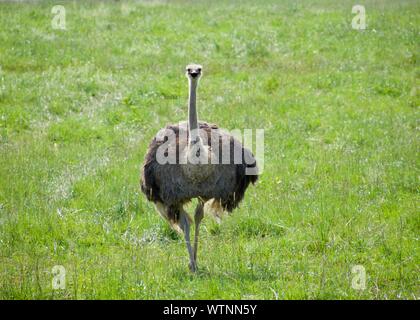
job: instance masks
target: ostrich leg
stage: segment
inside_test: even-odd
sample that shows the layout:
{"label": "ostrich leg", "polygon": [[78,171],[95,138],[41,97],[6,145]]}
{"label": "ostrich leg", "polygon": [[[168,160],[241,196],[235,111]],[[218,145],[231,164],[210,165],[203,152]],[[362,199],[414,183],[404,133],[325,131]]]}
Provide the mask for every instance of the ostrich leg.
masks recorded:
{"label": "ostrich leg", "polygon": [[180,211],[180,221],[183,232],[184,230],[184,234],[186,245],[188,250],[190,262],[189,263],[189,267],[192,272],[196,272],[196,265],[190,241],[190,225],[189,220],[184,211]]}
{"label": "ostrich leg", "polygon": [[204,203],[201,201],[199,201],[195,211],[195,216],[194,218],[195,222],[195,226],[194,245],[194,261],[197,262],[197,252],[198,246],[199,230],[199,226],[203,218],[204,214]]}

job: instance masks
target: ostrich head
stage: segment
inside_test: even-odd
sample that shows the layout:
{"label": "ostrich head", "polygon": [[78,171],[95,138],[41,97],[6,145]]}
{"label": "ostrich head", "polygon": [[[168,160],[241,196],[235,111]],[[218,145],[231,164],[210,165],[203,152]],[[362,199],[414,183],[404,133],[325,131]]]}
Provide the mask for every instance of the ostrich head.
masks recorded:
{"label": "ostrich head", "polygon": [[202,73],[202,66],[197,64],[190,64],[186,66],[186,75],[190,80],[194,80],[197,81],[200,77]]}

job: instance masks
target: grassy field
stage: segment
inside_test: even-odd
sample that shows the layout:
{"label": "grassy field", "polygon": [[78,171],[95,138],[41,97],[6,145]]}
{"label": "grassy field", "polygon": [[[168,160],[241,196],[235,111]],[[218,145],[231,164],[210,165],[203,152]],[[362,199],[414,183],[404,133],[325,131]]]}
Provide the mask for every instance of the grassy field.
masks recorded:
{"label": "grassy field", "polygon": [[[211,1],[144,1],[0,3],[0,299],[224,299],[416,299],[420,298],[419,137],[419,93],[420,5],[418,1],[362,1],[367,13],[367,30],[357,31],[351,27],[353,1]],[[139,190],[139,172],[148,143],[161,126],[187,119],[187,82],[183,69],[188,62],[202,63],[204,71],[199,90],[199,117],[227,129],[265,128],[265,169],[256,187],[250,187],[241,207],[219,225],[209,216],[204,219],[198,258],[199,272],[195,275],[189,273],[187,252],[182,238],[172,232]],[[66,8],[66,30],[53,30],[51,8],[58,3]],[[352,287],[354,265],[364,266],[367,275],[364,291]],[[52,289],[53,266],[65,267],[65,289]]]}

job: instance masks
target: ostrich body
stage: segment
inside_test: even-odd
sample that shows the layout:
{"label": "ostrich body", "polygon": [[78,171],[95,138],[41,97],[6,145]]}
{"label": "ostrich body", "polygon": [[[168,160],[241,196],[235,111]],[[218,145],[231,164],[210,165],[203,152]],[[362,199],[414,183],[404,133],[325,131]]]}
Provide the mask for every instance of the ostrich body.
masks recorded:
{"label": "ostrich body", "polygon": [[[223,211],[231,212],[243,198],[248,185],[256,182],[258,175],[246,175],[247,168],[256,169],[256,162],[250,150],[243,147],[241,143],[229,134],[219,129],[216,125],[198,121],[196,105],[196,93],[202,69],[200,65],[192,64],[187,66],[186,75],[189,81],[189,111],[188,121],[175,125],[169,125],[158,133],[150,143],[144,162],[141,178],[141,188],[148,200],[154,202],[158,211],[171,225],[177,231],[184,234],[190,260],[189,266],[191,271],[195,272],[197,267],[197,253],[199,230],[199,226],[204,214],[204,205],[209,206],[212,213],[219,217]],[[196,197],[198,201],[194,217],[195,227],[194,244],[192,248],[190,241],[190,225],[193,221],[183,207],[187,202]],[[176,163],[162,163],[158,161],[159,151],[163,148],[166,154],[176,154]],[[239,162],[234,159],[239,154]],[[173,140],[168,139],[172,134]],[[222,150],[228,150],[227,154]]]}

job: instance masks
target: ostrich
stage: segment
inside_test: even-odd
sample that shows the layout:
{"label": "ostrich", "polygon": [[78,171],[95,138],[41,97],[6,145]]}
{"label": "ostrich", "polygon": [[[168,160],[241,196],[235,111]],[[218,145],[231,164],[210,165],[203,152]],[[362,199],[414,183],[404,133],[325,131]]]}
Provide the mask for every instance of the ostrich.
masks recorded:
{"label": "ostrich", "polygon": [[[202,74],[202,66],[195,64],[189,64],[186,68],[186,75],[189,81],[189,99],[188,122],[182,122],[176,125],[169,125],[158,133],[151,142],[145,157],[141,177],[141,189],[149,201],[153,202],[161,216],[169,222],[173,229],[184,235],[185,240],[189,255],[189,267],[192,272],[197,271],[197,252],[199,232],[199,227],[204,215],[204,208],[214,214],[218,220],[223,211],[231,212],[243,198],[246,190],[250,183],[255,183],[258,179],[256,161],[252,153],[231,135],[219,129],[216,125],[197,121],[196,94],[199,80]],[[190,242],[190,226],[192,219],[184,209],[184,205],[194,198],[198,198],[198,202],[194,215],[195,229],[193,248]],[[164,148],[164,155],[175,154],[177,159],[172,163],[161,163],[158,158]],[[253,174],[247,174],[249,169],[254,170]],[[236,156],[239,153],[239,162]],[[228,150],[227,154],[222,150]]]}

